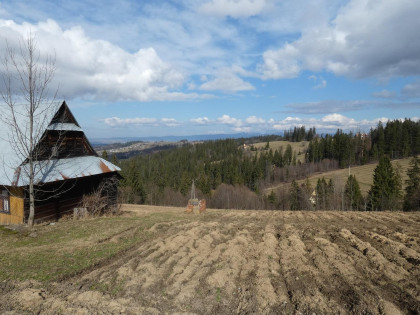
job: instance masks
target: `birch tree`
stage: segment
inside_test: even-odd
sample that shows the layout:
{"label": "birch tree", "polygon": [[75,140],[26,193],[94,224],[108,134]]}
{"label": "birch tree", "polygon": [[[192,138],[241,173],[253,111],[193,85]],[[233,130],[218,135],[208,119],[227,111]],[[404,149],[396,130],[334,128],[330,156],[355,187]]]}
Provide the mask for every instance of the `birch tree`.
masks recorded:
{"label": "birch tree", "polygon": [[[32,226],[34,222],[35,200],[35,178],[37,170],[35,164],[40,150],[35,150],[36,146],[40,141],[49,122],[48,117],[55,104],[57,91],[51,93],[50,88],[56,69],[55,57],[41,55],[33,35],[29,34],[27,39],[21,40],[18,48],[12,48],[7,41],[2,58],[2,67],[1,71],[2,81],[1,96],[8,115],[1,115],[1,121],[9,127],[9,142],[19,159],[26,164],[25,170],[29,183],[28,187],[29,207],[28,225]],[[22,124],[22,116],[24,121]]]}

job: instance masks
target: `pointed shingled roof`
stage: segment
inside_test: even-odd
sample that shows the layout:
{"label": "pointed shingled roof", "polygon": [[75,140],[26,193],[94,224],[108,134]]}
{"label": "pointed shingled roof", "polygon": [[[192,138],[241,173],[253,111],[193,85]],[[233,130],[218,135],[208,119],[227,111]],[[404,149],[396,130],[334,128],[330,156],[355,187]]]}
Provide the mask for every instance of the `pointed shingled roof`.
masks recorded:
{"label": "pointed shingled roof", "polygon": [[[38,141],[43,138],[40,136],[49,130],[70,131],[77,131],[82,132],[89,147],[95,152],[94,156],[86,156],[55,160],[56,161],[38,161],[36,164],[40,171],[36,182],[43,183],[104,173],[102,165],[106,166],[107,172],[112,171],[119,171],[120,168],[107,161],[99,158],[84,134],[82,129],[69,108],[65,101],[60,105],[57,103],[43,111],[41,115],[34,118],[34,128],[39,135]],[[28,165],[23,164],[26,159],[23,155],[19,156],[16,151],[12,146],[10,142],[11,133],[10,128],[7,124],[0,123],[0,185],[11,186],[23,186],[28,185],[29,181],[25,175]],[[25,105],[16,105],[15,112],[16,121],[22,127],[24,132],[28,132],[27,127],[29,119],[25,112]],[[0,105],[0,114],[2,120],[10,118],[12,115],[9,107],[5,105]],[[67,174],[64,176],[57,176],[57,174]]]}

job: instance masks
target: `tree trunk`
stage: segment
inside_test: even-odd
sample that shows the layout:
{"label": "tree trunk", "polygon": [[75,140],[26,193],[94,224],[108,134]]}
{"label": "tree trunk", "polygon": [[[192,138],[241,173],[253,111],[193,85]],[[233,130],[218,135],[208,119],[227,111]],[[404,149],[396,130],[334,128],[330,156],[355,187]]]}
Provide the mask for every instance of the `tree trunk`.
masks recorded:
{"label": "tree trunk", "polygon": [[34,224],[34,219],[35,205],[34,190],[32,177],[30,182],[31,182],[29,186],[29,212],[28,225],[32,227]]}

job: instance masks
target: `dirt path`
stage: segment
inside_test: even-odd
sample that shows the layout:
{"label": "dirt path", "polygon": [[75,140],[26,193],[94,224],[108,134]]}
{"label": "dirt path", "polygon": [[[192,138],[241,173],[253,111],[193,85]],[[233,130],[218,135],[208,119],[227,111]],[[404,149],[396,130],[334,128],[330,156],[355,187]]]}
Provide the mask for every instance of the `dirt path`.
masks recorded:
{"label": "dirt path", "polygon": [[[17,284],[0,297],[0,303],[9,314],[20,314],[22,310],[43,314],[160,314],[164,313],[215,314],[420,314],[420,213],[289,212],[251,211],[209,211],[203,216],[176,222],[164,222],[157,224],[150,229],[155,236],[113,260],[87,273],[66,281],[43,286],[29,281]],[[157,209],[141,207],[137,210],[132,207],[130,215],[141,215]],[[183,211],[174,207],[157,211]]]}

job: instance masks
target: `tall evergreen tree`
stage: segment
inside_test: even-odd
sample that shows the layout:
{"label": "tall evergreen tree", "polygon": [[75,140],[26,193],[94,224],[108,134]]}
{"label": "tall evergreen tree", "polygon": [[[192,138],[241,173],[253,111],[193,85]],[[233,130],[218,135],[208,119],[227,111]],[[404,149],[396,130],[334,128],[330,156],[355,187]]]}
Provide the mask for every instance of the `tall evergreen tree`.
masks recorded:
{"label": "tall evergreen tree", "polygon": [[373,184],[370,189],[368,199],[368,203],[370,210],[398,210],[400,206],[401,197],[400,192],[400,184],[398,181],[398,177],[391,164],[389,157],[384,154],[379,161],[378,165],[374,171]]}
{"label": "tall evergreen tree", "polygon": [[407,170],[408,180],[405,181],[407,185],[405,189],[406,193],[404,200],[403,210],[406,211],[413,211],[411,210],[420,211],[420,157],[414,157],[410,163],[410,168]]}
{"label": "tall evergreen tree", "polygon": [[299,210],[301,209],[299,197],[299,187],[296,181],[294,179],[291,184],[290,191],[290,210]]}
{"label": "tall evergreen tree", "polygon": [[329,203],[328,197],[329,193],[328,185],[324,177],[321,178],[323,179],[318,179],[317,184],[315,189],[316,195],[316,208],[319,210],[324,210],[328,209]]}
{"label": "tall evergreen tree", "polygon": [[283,160],[285,164],[286,165],[290,165],[292,161],[292,159],[293,153],[292,148],[290,144],[288,144],[285,151],[283,158]]}
{"label": "tall evergreen tree", "polygon": [[363,206],[363,197],[361,193],[360,187],[357,181],[355,176],[351,175],[350,175],[347,180],[344,195],[345,193],[345,198],[348,210],[361,210]]}

